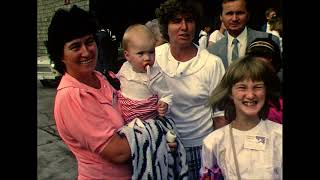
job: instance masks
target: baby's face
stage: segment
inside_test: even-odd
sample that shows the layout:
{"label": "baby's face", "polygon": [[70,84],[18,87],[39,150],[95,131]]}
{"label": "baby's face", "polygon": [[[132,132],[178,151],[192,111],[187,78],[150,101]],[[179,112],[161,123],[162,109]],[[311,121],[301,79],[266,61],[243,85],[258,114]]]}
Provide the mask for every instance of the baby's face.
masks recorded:
{"label": "baby's face", "polygon": [[141,73],[145,73],[146,71],[146,66],[148,65],[153,66],[155,59],[155,42],[154,40],[142,35],[143,36],[138,36],[132,37],[132,39],[128,45],[128,49],[125,52],[125,56],[132,66],[134,71]]}

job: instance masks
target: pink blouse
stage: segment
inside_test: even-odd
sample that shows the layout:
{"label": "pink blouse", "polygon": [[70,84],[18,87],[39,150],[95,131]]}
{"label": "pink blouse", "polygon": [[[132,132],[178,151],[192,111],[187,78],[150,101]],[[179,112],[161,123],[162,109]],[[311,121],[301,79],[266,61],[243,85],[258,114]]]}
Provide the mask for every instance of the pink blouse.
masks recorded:
{"label": "pink blouse", "polygon": [[276,122],[280,124],[282,124],[282,120],[283,116],[282,114],[283,108],[283,101],[281,97],[279,100],[280,106],[280,110],[277,110],[275,106],[274,108],[274,105],[270,104],[270,107],[268,115],[268,119],[272,121]]}
{"label": "pink blouse", "polygon": [[67,73],[63,76],[59,85],[55,99],[54,111],[54,115],[56,126],[60,136],[74,154],[78,162],[78,180],[91,179],[131,179],[131,171],[129,163],[127,164],[114,164],[103,159],[100,155],[103,150],[109,142],[113,134],[124,125],[115,96],[116,91],[113,88],[104,78],[99,72],[95,72],[101,83],[101,88],[97,89],[90,87],[78,81]]}

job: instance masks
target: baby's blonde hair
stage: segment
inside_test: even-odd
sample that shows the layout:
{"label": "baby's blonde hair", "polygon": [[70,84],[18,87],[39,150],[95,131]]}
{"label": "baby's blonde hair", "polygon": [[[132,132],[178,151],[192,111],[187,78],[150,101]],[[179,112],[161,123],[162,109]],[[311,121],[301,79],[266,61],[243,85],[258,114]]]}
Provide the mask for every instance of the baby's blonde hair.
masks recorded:
{"label": "baby's blonde hair", "polygon": [[149,39],[150,37],[150,41],[154,41],[155,44],[155,38],[153,32],[146,26],[142,24],[134,24],[129,26],[124,33],[122,41],[123,49],[126,50],[127,50],[132,37],[133,36],[138,36],[144,34],[142,35],[148,36]]}

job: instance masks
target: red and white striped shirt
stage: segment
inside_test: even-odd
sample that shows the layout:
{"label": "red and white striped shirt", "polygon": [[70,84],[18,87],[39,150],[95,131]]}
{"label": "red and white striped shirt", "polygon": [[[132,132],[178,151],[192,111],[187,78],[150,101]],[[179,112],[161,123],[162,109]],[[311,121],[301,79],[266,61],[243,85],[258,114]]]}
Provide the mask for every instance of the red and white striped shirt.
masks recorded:
{"label": "red and white striped shirt", "polygon": [[122,116],[127,123],[131,121],[135,118],[140,118],[138,119],[145,120],[150,118],[152,119],[158,116],[157,105],[158,101],[158,97],[157,95],[153,95],[150,97],[144,100],[135,100],[127,98],[126,97],[122,95],[120,91],[118,91],[117,94],[118,102],[121,108],[122,112]]}

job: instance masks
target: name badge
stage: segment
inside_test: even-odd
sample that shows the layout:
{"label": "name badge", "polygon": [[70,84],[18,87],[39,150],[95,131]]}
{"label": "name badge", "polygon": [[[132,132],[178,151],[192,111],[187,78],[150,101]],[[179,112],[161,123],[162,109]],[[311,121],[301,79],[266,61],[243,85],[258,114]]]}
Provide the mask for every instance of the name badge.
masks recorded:
{"label": "name badge", "polygon": [[265,150],[266,142],[266,137],[261,136],[257,136],[247,135],[245,139],[244,146],[244,148],[258,150],[263,150],[261,151]]}

